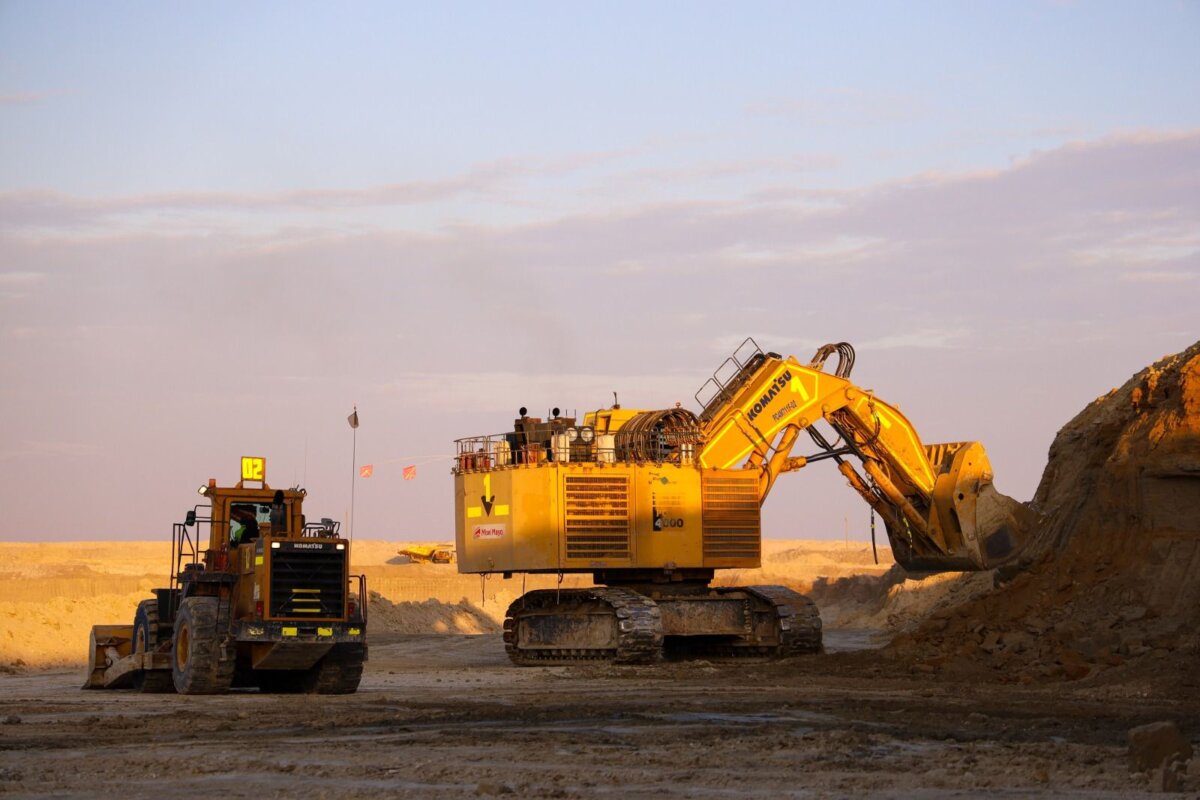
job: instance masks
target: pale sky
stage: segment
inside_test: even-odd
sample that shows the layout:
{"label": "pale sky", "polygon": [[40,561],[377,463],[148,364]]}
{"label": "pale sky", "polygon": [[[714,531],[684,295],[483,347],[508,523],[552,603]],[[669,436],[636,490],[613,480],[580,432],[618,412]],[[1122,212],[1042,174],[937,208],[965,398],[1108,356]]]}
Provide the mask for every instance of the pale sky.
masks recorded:
{"label": "pale sky", "polygon": [[[306,485],[309,516],[347,519],[351,481],[350,407],[359,405],[358,462],[375,464],[374,478],[356,481],[356,537],[451,539],[453,439],[508,429],[518,406],[587,410],[609,405],[615,389],[625,407],[659,408],[685,402],[744,337],[806,361],[820,343],[847,340],[859,351],[854,380],[904,409],[927,443],[979,439],[989,449],[999,489],[1023,501],[1034,494],[1054,432],[1081,408],[1150,362],[1200,339],[1200,2],[1086,2],[964,3],[110,3],[0,2],[0,540],[167,538],[208,478],[236,481],[239,455],[265,455],[273,486]],[[763,511],[767,536],[864,539],[868,510],[829,464],[815,464],[778,482]],[[418,479],[402,481],[402,466],[416,463]]]}

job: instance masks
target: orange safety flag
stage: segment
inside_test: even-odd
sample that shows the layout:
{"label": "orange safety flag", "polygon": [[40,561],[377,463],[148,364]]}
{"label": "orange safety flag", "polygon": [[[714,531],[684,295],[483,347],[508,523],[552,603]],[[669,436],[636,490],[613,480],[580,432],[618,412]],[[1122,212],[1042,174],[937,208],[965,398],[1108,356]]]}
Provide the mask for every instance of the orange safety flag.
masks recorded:
{"label": "orange safety flag", "polygon": [[415,479],[416,475],[416,465],[412,465],[404,467],[403,472],[403,480],[411,480]]}
{"label": "orange safety flag", "polygon": [[363,465],[359,470],[359,474],[361,478],[368,478],[372,477],[373,473],[373,465],[367,464],[369,465]]}

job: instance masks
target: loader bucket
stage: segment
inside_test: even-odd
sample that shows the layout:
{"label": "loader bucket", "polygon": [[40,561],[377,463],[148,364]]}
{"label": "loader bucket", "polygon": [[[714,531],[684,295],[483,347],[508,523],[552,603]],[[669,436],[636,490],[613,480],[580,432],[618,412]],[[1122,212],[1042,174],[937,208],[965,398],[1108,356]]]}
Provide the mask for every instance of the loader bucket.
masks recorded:
{"label": "loader bucket", "polygon": [[105,672],[119,660],[132,654],[133,625],[97,625],[91,629],[87,664],[83,689],[106,689]]}

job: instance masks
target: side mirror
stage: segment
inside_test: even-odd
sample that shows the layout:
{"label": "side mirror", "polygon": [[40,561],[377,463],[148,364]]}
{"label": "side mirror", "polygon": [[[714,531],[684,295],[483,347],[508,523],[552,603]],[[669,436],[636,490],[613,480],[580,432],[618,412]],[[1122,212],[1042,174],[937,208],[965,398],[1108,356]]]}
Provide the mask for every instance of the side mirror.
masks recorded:
{"label": "side mirror", "polygon": [[184,524],[188,527],[194,526],[196,521],[196,513],[194,509],[187,511]]}

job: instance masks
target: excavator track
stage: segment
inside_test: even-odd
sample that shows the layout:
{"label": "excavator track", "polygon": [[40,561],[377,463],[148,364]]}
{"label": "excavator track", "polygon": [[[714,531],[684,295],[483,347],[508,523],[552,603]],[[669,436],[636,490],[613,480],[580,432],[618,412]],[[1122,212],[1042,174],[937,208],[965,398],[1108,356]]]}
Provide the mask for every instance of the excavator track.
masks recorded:
{"label": "excavator track", "polygon": [[[807,597],[782,586],[713,587],[707,595],[695,593],[648,597],[625,587],[600,587],[589,589],[532,591],[510,605],[504,625],[504,641],[509,658],[518,665],[576,664],[603,661],[628,664],[653,663],[663,655],[664,635],[668,636],[670,657],[695,658],[774,659],[822,652],[822,623],[814,603]],[[722,605],[734,615],[732,624],[727,614],[720,629],[707,634],[707,625],[688,625],[676,611],[683,603],[692,613],[710,607]],[[683,624],[688,635],[674,635],[670,627]],[[672,625],[664,625],[664,613],[672,619]]]}
{"label": "excavator track", "polygon": [[662,624],[660,612],[654,601],[629,589],[617,587],[597,587],[589,589],[555,590],[536,590],[528,593],[512,603],[507,611],[503,635],[507,653],[515,664],[525,666],[604,662],[635,664],[653,663],[662,656]]}
{"label": "excavator track", "polygon": [[[712,587],[711,592],[720,602],[739,601],[740,624],[733,629],[726,615],[723,624],[710,635],[704,635],[692,625],[687,636],[671,636],[671,631],[667,630],[668,656],[678,659],[697,659],[770,660],[795,656],[823,653],[822,624],[815,603],[807,597],[783,586],[761,585],[745,587]],[[687,601],[687,596],[676,598],[658,598],[659,603],[669,611],[672,599]]]}
{"label": "excavator track", "polygon": [[741,587],[740,590],[752,595],[772,606],[776,614],[780,631],[780,642],[771,655],[778,658],[823,653],[822,624],[816,604],[808,597],[785,587],[776,585],[759,585],[748,587]]}

